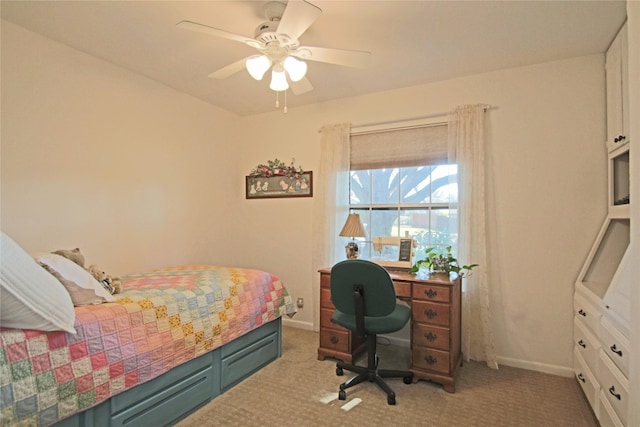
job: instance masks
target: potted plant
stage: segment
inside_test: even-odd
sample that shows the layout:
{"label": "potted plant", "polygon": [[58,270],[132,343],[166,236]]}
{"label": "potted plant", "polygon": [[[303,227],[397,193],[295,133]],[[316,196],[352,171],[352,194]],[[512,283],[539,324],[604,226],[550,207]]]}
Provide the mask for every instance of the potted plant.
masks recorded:
{"label": "potted plant", "polygon": [[473,268],[478,266],[478,264],[463,265],[461,266],[458,261],[451,252],[452,246],[447,246],[444,251],[440,251],[436,248],[432,247],[426,249],[426,258],[416,262],[410,271],[412,273],[416,273],[423,267],[427,268],[432,275],[436,275],[440,274],[445,275],[448,279],[451,272],[458,274],[458,276],[463,277],[468,276]]}

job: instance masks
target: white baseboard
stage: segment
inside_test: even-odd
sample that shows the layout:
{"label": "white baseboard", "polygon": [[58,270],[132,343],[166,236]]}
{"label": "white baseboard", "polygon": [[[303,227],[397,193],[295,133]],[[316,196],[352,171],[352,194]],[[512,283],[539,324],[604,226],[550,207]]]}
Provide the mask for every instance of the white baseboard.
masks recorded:
{"label": "white baseboard", "polygon": [[565,377],[573,377],[574,373],[573,368],[569,367],[560,366],[522,360],[499,356],[497,356],[498,365],[504,365],[524,369],[545,373]]}
{"label": "white baseboard", "polygon": [[314,331],[313,324],[313,323],[297,321],[283,316],[282,318],[282,322],[283,326],[293,327],[296,328],[310,331]]}

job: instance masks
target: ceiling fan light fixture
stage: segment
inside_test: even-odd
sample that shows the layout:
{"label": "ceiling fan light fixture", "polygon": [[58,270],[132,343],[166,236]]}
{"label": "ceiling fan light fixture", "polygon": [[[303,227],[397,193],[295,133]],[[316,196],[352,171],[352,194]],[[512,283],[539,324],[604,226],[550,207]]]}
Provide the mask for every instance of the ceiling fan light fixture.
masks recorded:
{"label": "ceiling fan light fixture", "polygon": [[261,80],[266,72],[271,66],[271,60],[265,55],[256,55],[249,58],[245,61],[245,65],[247,70],[252,77],[256,80]]}
{"label": "ceiling fan light fixture", "polygon": [[280,65],[275,65],[272,70],[272,79],[270,85],[270,89],[277,91],[286,91],[289,87],[283,67]]}
{"label": "ceiling fan light fixture", "polygon": [[297,82],[301,80],[306,75],[307,67],[306,62],[299,60],[292,56],[287,56],[284,61],[283,65],[288,74],[292,81]]}

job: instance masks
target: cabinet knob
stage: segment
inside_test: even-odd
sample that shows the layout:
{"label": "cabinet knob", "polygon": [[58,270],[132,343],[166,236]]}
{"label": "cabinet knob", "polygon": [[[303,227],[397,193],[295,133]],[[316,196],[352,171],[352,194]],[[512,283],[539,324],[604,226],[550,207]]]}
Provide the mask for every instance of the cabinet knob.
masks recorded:
{"label": "cabinet knob", "polygon": [[577,376],[577,377],[581,382],[586,383],[586,381],[582,373],[579,373]]}
{"label": "cabinet knob", "polygon": [[335,335],[332,335],[330,338],[331,343],[335,345],[336,344],[339,342],[338,336],[337,338]]}
{"label": "cabinet knob", "polygon": [[586,345],[582,339],[578,341],[578,346],[579,344],[582,348],[586,348]]}
{"label": "cabinet knob", "polygon": [[622,142],[622,141],[626,139],[626,136],[622,135],[617,136],[619,137],[614,138],[614,143]]}
{"label": "cabinet knob", "polygon": [[613,344],[610,348],[611,351],[615,353],[619,356],[622,357],[622,351],[617,349],[616,344]]}
{"label": "cabinet knob", "polygon": [[621,400],[621,395],[615,391],[615,387],[612,385],[609,389],[609,393],[615,397],[619,400]]}

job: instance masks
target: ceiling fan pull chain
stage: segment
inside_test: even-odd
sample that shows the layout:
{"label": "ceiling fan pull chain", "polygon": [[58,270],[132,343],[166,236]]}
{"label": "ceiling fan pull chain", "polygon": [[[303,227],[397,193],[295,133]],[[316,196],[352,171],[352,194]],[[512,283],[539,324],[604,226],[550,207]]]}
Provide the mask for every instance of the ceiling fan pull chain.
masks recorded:
{"label": "ceiling fan pull chain", "polygon": [[285,90],[284,93],[284,106],[283,111],[286,115],[287,111],[287,90]]}
{"label": "ceiling fan pull chain", "polygon": [[276,97],[275,108],[279,108],[279,93],[280,92],[276,91]]}

